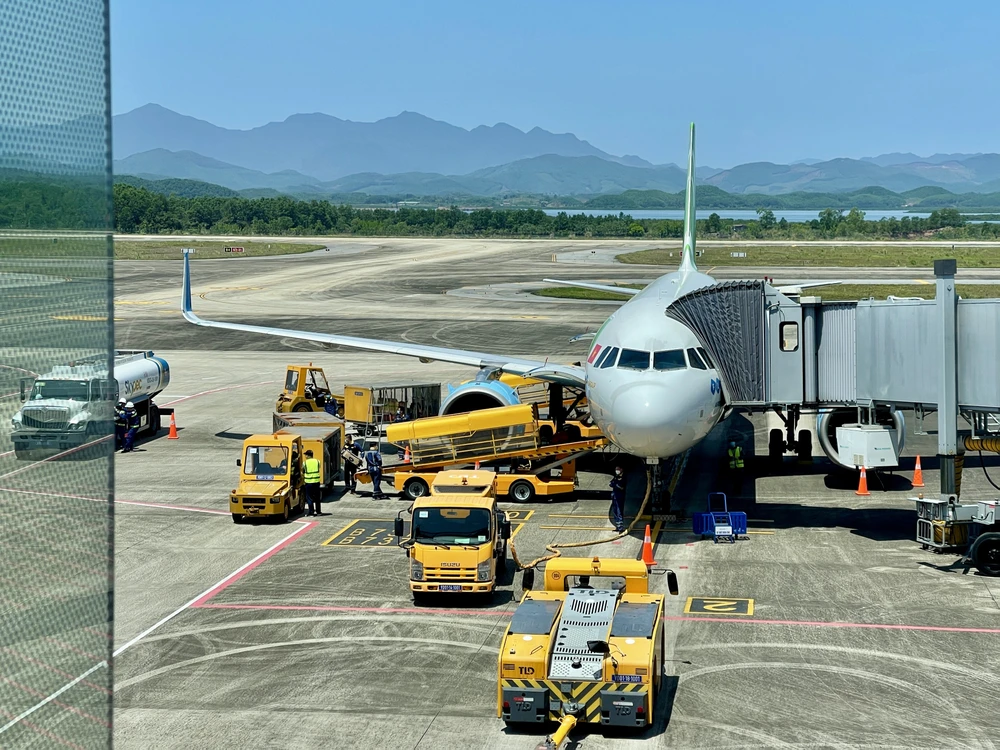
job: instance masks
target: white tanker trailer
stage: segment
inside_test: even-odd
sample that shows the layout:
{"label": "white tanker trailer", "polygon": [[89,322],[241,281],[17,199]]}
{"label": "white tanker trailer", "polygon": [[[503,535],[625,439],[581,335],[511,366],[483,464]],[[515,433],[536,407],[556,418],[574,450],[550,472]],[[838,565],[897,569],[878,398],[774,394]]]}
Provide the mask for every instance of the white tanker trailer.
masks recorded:
{"label": "white tanker trailer", "polygon": [[169,364],[151,351],[131,350],[116,350],[114,358],[113,379],[108,379],[106,361],[103,356],[86,359],[55,367],[49,372],[36,378],[28,391],[29,378],[21,381],[21,398],[25,403],[12,418],[12,438],[17,458],[24,458],[31,452],[42,450],[67,450],[114,432],[114,405],[120,397],[133,402],[140,417],[140,433],[155,435],[161,428],[161,414],[169,414],[173,409],[160,409],[152,400],[170,383]]}

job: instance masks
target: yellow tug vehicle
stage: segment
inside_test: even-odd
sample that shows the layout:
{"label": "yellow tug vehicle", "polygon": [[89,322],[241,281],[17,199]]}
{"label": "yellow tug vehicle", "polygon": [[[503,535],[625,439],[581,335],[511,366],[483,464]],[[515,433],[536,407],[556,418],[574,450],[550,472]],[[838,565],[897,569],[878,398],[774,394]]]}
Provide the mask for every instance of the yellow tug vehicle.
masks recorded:
{"label": "yellow tug vehicle", "polygon": [[[526,591],[504,635],[498,663],[498,716],[510,726],[559,722],[559,729],[539,747],[559,747],[576,723],[595,724],[643,729],[652,723],[656,699],[662,683],[664,656],[664,594],[649,593],[649,570],[641,560],[557,557],[546,563],[543,591]],[[676,575],[668,570],[666,575],[669,594],[678,595]]]}

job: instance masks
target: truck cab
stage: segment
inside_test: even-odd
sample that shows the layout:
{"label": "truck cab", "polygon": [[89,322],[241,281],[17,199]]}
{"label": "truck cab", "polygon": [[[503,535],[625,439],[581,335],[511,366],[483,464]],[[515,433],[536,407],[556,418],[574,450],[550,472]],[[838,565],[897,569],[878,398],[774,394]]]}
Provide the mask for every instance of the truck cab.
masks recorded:
{"label": "truck cab", "polygon": [[303,454],[302,439],[298,436],[286,434],[254,435],[244,440],[242,457],[236,460],[236,465],[241,469],[238,486],[230,494],[230,509],[234,523],[239,523],[248,517],[269,516],[287,521],[294,510],[301,511],[304,505],[303,476],[302,468]]}
{"label": "truck cab", "polygon": [[407,533],[401,511],[396,520],[394,529],[398,544],[405,549],[410,560],[409,583],[415,601],[429,593],[491,593],[506,569],[507,542],[511,535],[511,528],[504,512],[498,508],[496,494],[496,474],[484,471],[442,471],[434,478],[429,494],[416,500],[409,510],[411,517]]}
{"label": "truck cab", "polygon": [[343,396],[334,395],[331,391],[323,369],[319,367],[314,367],[311,362],[309,365],[287,365],[284,388],[276,402],[275,409],[277,413],[329,411],[343,417]]}

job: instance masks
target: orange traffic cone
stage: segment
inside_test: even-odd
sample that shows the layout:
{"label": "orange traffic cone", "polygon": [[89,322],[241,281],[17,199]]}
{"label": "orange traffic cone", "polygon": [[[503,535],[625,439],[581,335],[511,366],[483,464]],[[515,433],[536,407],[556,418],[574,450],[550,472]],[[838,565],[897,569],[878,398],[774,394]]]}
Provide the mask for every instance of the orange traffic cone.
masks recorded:
{"label": "orange traffic cone", "polygon": [[411,459],[411,455],[409,445],[405,446],[403,461],[405,463],[410,463]]}
{"label": "orange traffic cone", "polygon": [[655,564],[652,547],[650,525],[646,524],[644,538],[642,549],[642,561],[648,568],[652,568]]}
{"label": "orange traffic cone", "polygon": [[870,495],[867,486],[866,471],[864,467],[860,467],[860,474],[859,485],[855,495],[866,496]]}
{"label": "orange traffic cone", "polygon": [[176,426],[175,416],[173,412],[171,412],[168,439],[178,439],[177,427]]}
{"label": "orange traffic cone", "polygon": [[480,468],[480,462],[477,460],[474,465],[474,470],[478,471]]}
{"label": "orange traffic cone", "polygon": [[921,487],[925,486],[923,481],[921,464],[919,455],[917,455],[912,484],[913,487]]}

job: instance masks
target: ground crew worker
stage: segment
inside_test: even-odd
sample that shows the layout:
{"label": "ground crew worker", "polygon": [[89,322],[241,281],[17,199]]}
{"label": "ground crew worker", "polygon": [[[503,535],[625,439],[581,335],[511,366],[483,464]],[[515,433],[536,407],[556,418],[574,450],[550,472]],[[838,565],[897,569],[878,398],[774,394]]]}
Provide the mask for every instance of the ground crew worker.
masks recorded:
{"label": "ground crew worker", "polygon": [[[349,440],[342,451],[342,455],[344,467],[344,472],[345,490],[351,494],[355,494],[357,486],[356,473],[363,460],[361,455],[361,451],[356,441]],[[351,437],[353,433],[348,433],[348,437]]]}
{"label": "ground crew worker", "polygon": [[373,486],[373,492],[372,499],[385,499],[388,497],[382,491],[381,487],[382,475],[382,459],[380,451],[378,449],[378,443],[373,443],[365,455],[367,470],[372,480]]}
{"label": "ground crew worker", "polygon": [[115,407],[115,450],[118,451],[124,449],[125,435],[127,427],[125,412],[126,399],[120,397]]}
{"label": "ground crew worker", "polygon": [[134,449],[134,443],[140,424],[140,417],[133,403],[129,400],[125,405],[124,415],[125,423],[124,445],[123,452],[132,452]]}
{"label": "ground crew worker", "polygon": [[744,467],[744,461],[742,455],[742,448],[735,443],[735,441],[730,441],[727,453],[729,460],[729,468],[732,470],[742,470]]}
{"label": "ground crew worker", "polygon": [[625,530],[624,519],[625,481],[622,466],[616,466],[614,475],[609,484],[611,491],[611,519],[617,532],[621,533]]}
{"label": "ground crew worker", "polygon": [[307,509],[306,516],[321,516],[321,502],[322,492],[320,483],[321,477],[321,465],[319,460],[315,458],[312,450],[306,450],[303,471],[303,480],[305,492]]}

